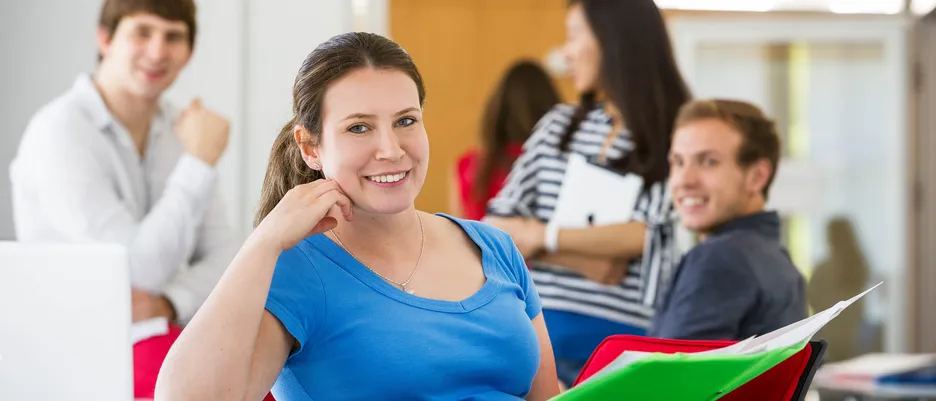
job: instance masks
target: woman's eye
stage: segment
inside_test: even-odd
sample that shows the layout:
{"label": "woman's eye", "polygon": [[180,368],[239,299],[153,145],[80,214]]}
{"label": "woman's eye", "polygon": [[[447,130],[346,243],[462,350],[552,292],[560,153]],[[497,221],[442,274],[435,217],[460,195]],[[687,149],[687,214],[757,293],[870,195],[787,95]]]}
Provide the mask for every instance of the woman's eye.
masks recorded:
{"label": "woman's eye", "polygon": [[367,128],[365,125],[361,124],[357,124],[350,126],[347,130],[350,132],[359,134],[367,132]]}
{"label": "woman's eye", "polygon": [[415,124],[416,120],[414,118],[410,117],[405,117],[398,120],[397,125],[403,127],[407,127],[411,125]]}

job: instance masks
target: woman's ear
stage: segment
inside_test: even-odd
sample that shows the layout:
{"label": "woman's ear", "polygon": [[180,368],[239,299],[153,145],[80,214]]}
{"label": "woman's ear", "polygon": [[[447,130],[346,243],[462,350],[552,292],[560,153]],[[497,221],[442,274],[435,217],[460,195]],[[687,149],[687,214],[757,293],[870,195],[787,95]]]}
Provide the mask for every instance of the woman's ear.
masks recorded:
{"label": "woman's ear", "polygon": [[296,143],[300,150],[303,159],[308,167],[314,170],[322,170],[316,147],[314,146],[312,136],[302,125],[296,124],[294,128],[294,134]]}

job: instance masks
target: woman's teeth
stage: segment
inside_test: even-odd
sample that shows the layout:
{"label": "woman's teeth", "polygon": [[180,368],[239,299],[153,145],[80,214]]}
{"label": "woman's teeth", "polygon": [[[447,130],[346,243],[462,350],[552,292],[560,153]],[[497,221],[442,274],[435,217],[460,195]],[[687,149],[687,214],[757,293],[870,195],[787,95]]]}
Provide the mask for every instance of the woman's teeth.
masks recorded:
{"label": "woman's teeth", "polygon": [[686,197],[682,199],[681,203],[685,206],[686,206],[690,207],[699,205],[703,203],[703,199],[700,197]]}
{"label": "woman's teeth", "polygon": [[396,182],[401,180],[405,177],[407,172],[400,173],[391,175],[387,175],[369,176],[365,178],[375,182],[384,183],[391,183]]}

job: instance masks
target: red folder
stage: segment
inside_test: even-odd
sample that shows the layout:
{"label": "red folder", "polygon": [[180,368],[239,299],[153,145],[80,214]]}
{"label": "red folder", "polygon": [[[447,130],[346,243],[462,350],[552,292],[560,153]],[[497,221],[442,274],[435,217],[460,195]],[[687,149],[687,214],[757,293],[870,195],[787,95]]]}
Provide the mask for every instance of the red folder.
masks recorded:
{"label": "red folder", "polygon": [[[747,400],[776,401],[802,400],[825,350],[826,342],[822,341],[812,341],[801,351],[742,386],[720,398],[720,400],[737,401]],[[574,383],[573,387],[591,376],[610,363],[625,351],[659,352],[666,353],[694,353],[723,347],[736,343],[732,341],[671,340],[628,335],[616,335],[607,338],[597,347]]]}

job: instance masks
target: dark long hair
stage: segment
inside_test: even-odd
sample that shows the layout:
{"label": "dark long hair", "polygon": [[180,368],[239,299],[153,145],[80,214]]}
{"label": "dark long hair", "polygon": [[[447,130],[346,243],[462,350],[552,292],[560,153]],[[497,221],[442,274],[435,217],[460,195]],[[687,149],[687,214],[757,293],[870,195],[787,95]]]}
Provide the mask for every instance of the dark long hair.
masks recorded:
{"label": "dark long hair", "polygon": [[494,171],[498,168],[509,169],[514,160],[509,157],[506,148],[508,144],[522,144],[529,136],[538,120],[560,101],[560,97],[548,73],[535,61],[521,60],[510,67],[489,99],[482,118],[481,133],[483,152],[477,172],[472,195],[476,200],[487,200],[489,185]]}
{"label": "dark long hair", "polygon": [[[601,53],[600,82],[602,93],[619,111],[626,127],[631,134],[635,147],[631,153],[611,165],[615,170],[640,174],[647,184],[666,180],[669,168],[667,160],[675,119],[681,106],[692,97],[678,69],[663,17],[653,0],[569,0],[569,6],[581,5],[590,28],[598,41]],[[560,143],[560,149],[567,151],[572,137],[589,112],[597,106],[595,93],[585,93]]]}
{"label": "dark long hair", "polygon": [[283,127],[274,142],[262,188],[261,197],[254,224],[259,224],[272,210],[291,188],[323,178],[320,171],[312,169],[305,164],[294,135],[294,128],[298,123],[311,134],[310,142],[315,145],[320,139],[322,127],[322,105],[325,92],[331,83],[352,71],[361,68],[391,69],[405,72],[417,86],[420,106],[425,100],[425,90],[421,76],[410,56],[396,43],[380,35],[354,32],[338,35],[319,45],[307,57],[301,66],[294,82],[293,91],[293,116]]}

